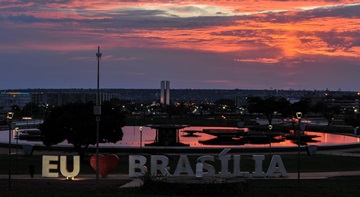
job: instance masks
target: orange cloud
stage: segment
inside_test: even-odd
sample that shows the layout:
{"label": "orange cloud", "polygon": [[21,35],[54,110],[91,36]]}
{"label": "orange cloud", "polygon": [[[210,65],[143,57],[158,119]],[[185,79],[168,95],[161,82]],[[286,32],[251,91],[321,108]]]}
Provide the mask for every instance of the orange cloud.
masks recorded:
{"label": "orange cloud", "polygon": [[[56,50],[87,50],[94,45],[88,42],[99,43],[109,48],[126,47],[140,47],[171,48],[214,52],[219,53],[229,53],[242,54],[250,51],[269,50],[266,55],[260,54],[250,58],[233,58],[237,61],[245,62],[254,61],[266,63],[275,63],[281,59],[295,58],[304,55],[317,55],[355,57],[359,56],[359,48],[356,44],[356,35],[347,35],[347,33],[359,31],[360,19],[355,17],[340,17],[336,16],[316,17],[310,17],[303,19],[299,14],[306,10],[310,10],[323,6],[338,6],[356,3],[356,1],[349,0],[339,1],[263,1],[228,1],[214,1],[206,0],[190,1],[186,0],[179,3],[170,3],[164,0],[152,1],[122,2],[86,1],[74,0],[66,4],[51,2],[42,4],[28,3],[27,6],[37,6],[41,8],[12,14],[21,18],[21,14],[36,17],[30,25],[40,35],[44,35],[40,41],[29,39],[22,43],[19,43],[19,47],[33,47],[37,49]],[[202,14],[209,15],[222,11],[221,17],[212,24],[205,22],[209,19],[203,17],[184,19],[175,18],[169,19],[162,27],[162,21],[165,17],[153,16],[158,18],[153,21],[149,18],[132,19],[131,17],[123,19],[129,11],[136,11],[160,10],[164,13],[178,13],[178,17],[191,15],[198,16]],[[11,24],[12,28],[25,29],[30,24]],[[154,23],[154,27],[143,27],[147,22]],[[335,39],[344,39],[336,44]],[[176,25],[167,27],[170,22]],[[12,6],[8,5],[1,8],[5,9]],[[13,8],[20,4],[13,4]],[[51,40],[52,36],[58,39]]]}

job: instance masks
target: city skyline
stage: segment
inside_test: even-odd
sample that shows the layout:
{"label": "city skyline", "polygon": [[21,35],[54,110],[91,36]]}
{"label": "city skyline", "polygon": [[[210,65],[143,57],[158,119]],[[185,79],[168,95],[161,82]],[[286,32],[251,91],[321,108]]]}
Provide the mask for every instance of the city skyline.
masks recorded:
{"label": "city skyline", "polygon": [[199,0],[170,1],[162,0],[93,1],[65,0],[56,1],[52,0],[36,1],[14,0],[12,1],[0,1],[0,60],[2,67],[0,89],[53,88],[96,88],[97,65],[96,54],[98,45],[103,56],[100,62],[100,88],[159,88],[159,82],[165,80],[171,81],[171,87],[175,89],[187,88],[204,89],[302,89],[358,91],[360,87],[358,74],[360,70],[360,2],[353,0],[282,1],[278,0],[223,1]]}

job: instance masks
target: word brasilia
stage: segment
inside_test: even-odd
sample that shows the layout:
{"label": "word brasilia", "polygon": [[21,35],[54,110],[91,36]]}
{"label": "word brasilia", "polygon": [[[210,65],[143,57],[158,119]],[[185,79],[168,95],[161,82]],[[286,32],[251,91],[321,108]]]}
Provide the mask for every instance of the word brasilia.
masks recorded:
{"label": "word brasilia", "polygon": [[[230,149],[224,149],[219,155],[217,159],[220,161],[221,167],[220,171],[218,173],[220,177],[249,177],[250,175],[257,178],[274,177],[274,173],[280,173],[280,177],[287,177],[287,173],[284,165],[280,155],[273,155],[271,161],[269,165],[266,174],[263,170],[263,162],[265,159],[265,155],[253,155],[252,158],[254,161],[255,169],[252,173],[246,172],[242,172],[240,169],[240,165],[241,155],[226,155]],[[215,162],[215,156],[209,155],[201,156],[197,158],[196,169],[195,174],[191,167],[191,165],[187,155],[180,155],[176,168],[173,174],[170,173],[169,161],[168,157],[161,155],[150,155],[150,164],[151,168],[150,171],[151,175],[158,176],[158,172],[160,172],[162,176],[178,176],[183,175],[200,177],[207,176],[215,176],[216,172],[214,166],[208,162]],[[145,175],[148,171],[146,166],[147,158],[141,155],[129,155],[129,177],[140,177]],[[229,170],[229,162],[233,159],[233,171],[232,174]]]}

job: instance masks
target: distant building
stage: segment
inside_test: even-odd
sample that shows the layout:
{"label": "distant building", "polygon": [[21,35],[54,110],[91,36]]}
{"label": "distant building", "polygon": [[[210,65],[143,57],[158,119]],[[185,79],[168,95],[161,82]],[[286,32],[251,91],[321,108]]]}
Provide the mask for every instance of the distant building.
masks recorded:
{"label": "distant building", "polygon": [[12,106],[17,106],[21,108],[25,106],[27,103],[31,102],[32,97],[31,96],[30,92],[21,92],[15,91],[13,92],[1,92],[0,95],[0,111],[5,112],[10,111],[12,110]]}
{"label": "distant building", "polygon": [[42,92],[31,92],[31,102],[39,106],[43,104],[44,104],[44,93]]}
{"label": "distant building", "polygon": [[168,81],[161,81],[161,88],[160,99],[160,103],[163,104],[170,105],[170,82]]}
{"label": "distant building", "polygon": [[[57,92],[52,92],[46,93],[46,103],[51,106],[59,106],[64,105],[68,103],[79,103],[96,102],[96,94],[95,92],[75,91],[67,91],[59,92],[61,91]],[[100,104],[105,101],[109,101],[112,99],[121,99],[121,95],[119,94],[104,93],[100,93]]]}
{"label": "distant building", "polygon": [[[339,106],[347,110],[360,111],[360,93],[352,91],[336,91],[314,90],[253,90],[231,89],[171,89],[171,103],[180,102],[190,102],[198,105],[204,103],[210,103],[215,102],[220,99],[232,99],[238,107],[247,106],[247,97],[256,97],[267,98],[273,96],[279,96],[287,99],[291,101],[308,100],[312,106],[319,102],[324,102],[328,106]],[[12,106],[24,107],[27,103],[31,102],[40,106],[60,106],[69,103],[82,102],[84,103],[96,101],[96,89],[16,89],[14,90],[0,90],[0,112],[8,112]],[[100,102],[108,101],[112,99],[116,99],[144,104],[151,103],[160,99],[160,103],[170,105],[170,81],[161,81],[161,93],[158,88],[150,89],[101,89],[100,96]]]}
{"label": "distant building", "polygon": [[[17,106],[17,107],[21,108],[25,107],[27,103],[33,103],[38,106],[60,106],[69,103],[81,103],[94,102],[95,104],[96,98],[96,92],[92,91],[74,90],[52,90],[48,91],[32,91],[27,92],[23,91],[6,91],[0,92],[0,112],[6,112],[11,111],[13,106]],[[100,94],[100,103],[105,101],[109,101],[112,99],[121,99],[121,94],[117,93],[105,92]]]}

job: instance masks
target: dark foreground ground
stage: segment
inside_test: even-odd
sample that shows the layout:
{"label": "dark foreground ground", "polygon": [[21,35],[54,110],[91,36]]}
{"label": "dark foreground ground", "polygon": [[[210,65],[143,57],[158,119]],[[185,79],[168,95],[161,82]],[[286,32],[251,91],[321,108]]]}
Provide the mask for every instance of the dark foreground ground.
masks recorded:
{"label": "dark foreground ground", "polygon": [[239,184],[228,184],[223,183],[217,184],[177,184],[160,182],[151,184],[143,187],[133,188],[118,188],[122,185],[128,182],[128,180],[121,180],[103,179],[96,183],[96,180],[88,180],[72,181],[40,179],[30,179],[12,180],[12,187],[10,191],[8,189],[8,179],[0,179],[0,197],[10,196],[13,197],[22,196],[50,196],[54,197],[61,196],[84,196],[88,197],[97,196],[186,196],[232,196],[281,197],[289,196],[329,197],[356,197],[360,196],[360,176],[350,176],[348,177],[335,177],[327,179],[321,179],[301,180],[277,179],[253,179],[247,180],[243,183]]}
{"label": "dark foreground ground", "polygon": [[[54,179],[11,179],[11,189],[9,190],[8,179],[0,179],[0,197],[23,197],[27,196],[32,197],[41,197],[52,196],[50,197],[77,196],[95,197],[102,196],[119,196],[121,193],[119,187],[129,182],[131,180],[120,180],[104,179],[97,182],[96,180],[86,180],[70,181]],[[133,196],[131,195],[125,195],[128,196]]]}
{"label": "dark foreground ground", "polygon": [[[11,179],[11,190],[15,191],[19,191],[21,190],[25,191],[40,190],[48,190],[71,191],[78,190],[80,191],[106,189],[117,189],[121,186],[129,182],[131,180],[121,179],[114,180],[112,179],[101,179],[97,182],[95,179],[91,180],[82,180],[70,181],[55,179]],[[9,183],[9,179],[0,179],[0,191],[8,190]]]}

